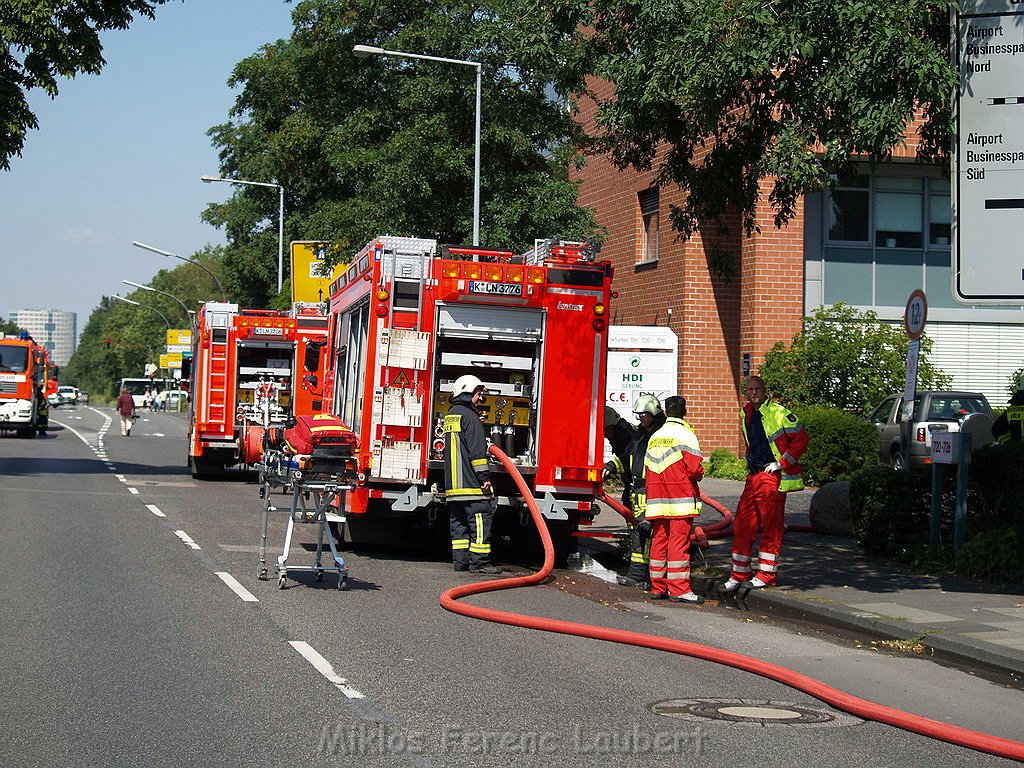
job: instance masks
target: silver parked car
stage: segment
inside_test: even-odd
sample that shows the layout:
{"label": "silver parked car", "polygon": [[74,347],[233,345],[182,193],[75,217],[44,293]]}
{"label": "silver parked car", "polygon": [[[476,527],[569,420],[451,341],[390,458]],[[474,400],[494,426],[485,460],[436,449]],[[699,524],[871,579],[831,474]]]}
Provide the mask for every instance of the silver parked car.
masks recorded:
{"label": "silver parked car", "polygon": [[973,448],[992,442],[991,431],[993,412],[985,396],[978,392],[924,390],[917,392],[914,402],[904,407],[910,410],[910,426],[907,458],[903,454],[900,445],[900,430],[903,399],[902,393],[890,395],[868,417],[878,427],[880,435],[880,462],[902,470],[909,459],[910,468],[919,469],[931,464],[931,445],[933,432],[942,430],[952,432],[968,429],[972,434]]}

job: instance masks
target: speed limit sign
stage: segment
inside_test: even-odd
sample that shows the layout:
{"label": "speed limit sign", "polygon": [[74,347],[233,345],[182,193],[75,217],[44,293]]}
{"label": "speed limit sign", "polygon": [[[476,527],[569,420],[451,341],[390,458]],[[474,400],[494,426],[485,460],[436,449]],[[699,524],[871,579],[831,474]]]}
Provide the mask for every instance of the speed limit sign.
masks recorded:
{"label": "speed limit sign", "polygon": [[926,323],[927,313],[927,304],[925,293],[919,289],[912,292],[908,300],[905,311],[904,322],[905,328],[908,336],[911,340],[915,340],[919,339],[923,332]]}

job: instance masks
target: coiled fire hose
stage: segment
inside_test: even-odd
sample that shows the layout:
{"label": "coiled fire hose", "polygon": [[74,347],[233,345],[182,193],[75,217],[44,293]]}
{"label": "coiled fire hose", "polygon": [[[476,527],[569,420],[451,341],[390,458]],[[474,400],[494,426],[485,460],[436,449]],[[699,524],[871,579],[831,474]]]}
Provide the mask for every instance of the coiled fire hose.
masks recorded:
{"label": "coiled fire hose", "polygon": [[554,564],[554,549],[549,532],[535,500],[513,462],[494,445],[489,450],[511,474],[528,506],[543,543],[545,554],[543,565],[538,572],[524,576],[463,585],[444,591],[439,601],[446,610],[472,618],[515,626],[655,649],[709,661],[753,673],[803,692],[837,709],[867,720],[879,722],[945,742],[1009,759],[1024,760],[1024,743],[969,730],[868,701],[835,689],[815,679],[774,664],[733,652],[689,642],[633,632],[496,610],[460,603],[459,599],[472,595],[539,584],[549,576]]}

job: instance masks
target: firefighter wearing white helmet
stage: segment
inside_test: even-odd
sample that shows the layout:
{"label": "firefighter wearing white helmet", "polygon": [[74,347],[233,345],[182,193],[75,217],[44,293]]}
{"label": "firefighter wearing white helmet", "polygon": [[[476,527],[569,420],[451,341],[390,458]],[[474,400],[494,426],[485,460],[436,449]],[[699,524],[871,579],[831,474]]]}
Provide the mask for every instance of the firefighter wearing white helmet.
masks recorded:
{"label": "firefighter wearing white helmet", "polygon": [[616,457],[612,462],[630,487],[629,506],[635,518],[635,522],[630,532],[630,562],[626,575],[617,579],[620,584],[635,587],[646,590],[650,588],[649,567],[649,550],[650,524],[645,517],[647,503],[644,470],[644,461],[650,436],[664,425],[666,418],[658,398],[652,394],[643,394],[634,402],[633,411],[640,423],[622,459]]}
{"label": "firefighter wearing white helmet", "polygon": [[455,570],[489,574],[500,573],[501,569],[491,564],[491,530],[497,503],[492,491],[488,466],[488,445],[477,408],[487,392],[482,381],[474,375],[465,375],[456,379],[452,387],[452,404],[443,421],[444,443],[444,483],[446,503],[449,511],[453,564]]}

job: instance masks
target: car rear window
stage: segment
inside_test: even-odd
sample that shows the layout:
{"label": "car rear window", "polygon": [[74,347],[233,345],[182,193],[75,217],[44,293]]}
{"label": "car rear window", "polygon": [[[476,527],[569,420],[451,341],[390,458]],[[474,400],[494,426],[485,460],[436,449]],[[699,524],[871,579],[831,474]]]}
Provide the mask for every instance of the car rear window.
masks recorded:
{"label": "car rear window", "polygon": [[926,420],[931,421],[957,421],[964,416],[975,412],[988,413],[989,410],[981,399],[970,397],[944,397],[931,400]]}

